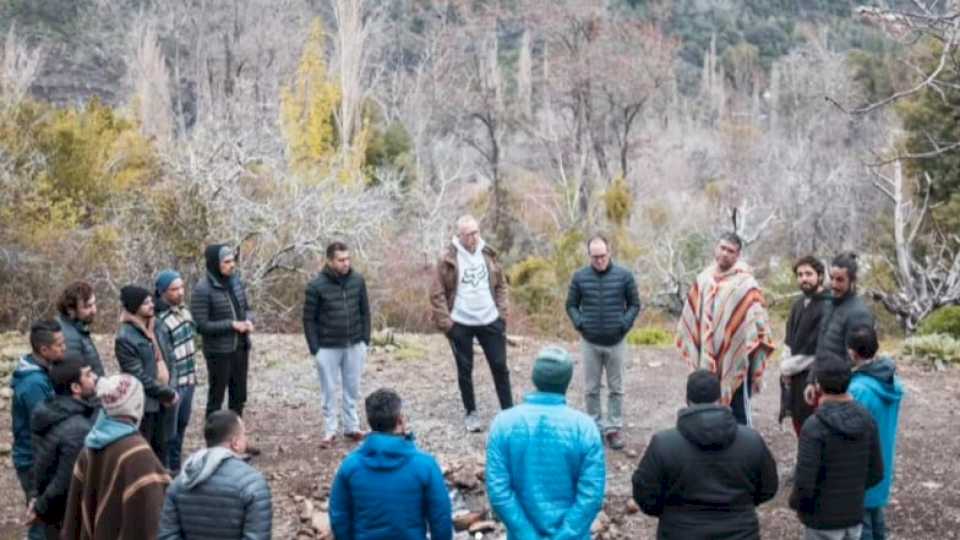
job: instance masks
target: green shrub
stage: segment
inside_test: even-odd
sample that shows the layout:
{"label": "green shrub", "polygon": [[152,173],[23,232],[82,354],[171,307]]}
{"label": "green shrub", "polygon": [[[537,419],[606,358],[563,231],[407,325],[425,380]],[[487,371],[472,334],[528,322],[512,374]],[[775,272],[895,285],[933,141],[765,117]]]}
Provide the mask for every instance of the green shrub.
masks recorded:
{"label": "green shrub", "polygon": [[931,314],[922,321],[919,327],[918,333],[922,335],[941,334],[947,335],[960,340],[960,306],[947,306],[938,309]]}
{"label": "green shrub", "polygon": [[659,327],[648,326],[632,329],[627,335],[627,344],[635,346],[669,346],[674,342],[674,338],[673,334]]}
{"label": "green shrub", "polygon": [[905,355],[920,359],[937,360],[947,363],[951,363],[960,364],[960,340],[944,334],[928,334],[930,335],[913,336],[904,340],[902,353]]}

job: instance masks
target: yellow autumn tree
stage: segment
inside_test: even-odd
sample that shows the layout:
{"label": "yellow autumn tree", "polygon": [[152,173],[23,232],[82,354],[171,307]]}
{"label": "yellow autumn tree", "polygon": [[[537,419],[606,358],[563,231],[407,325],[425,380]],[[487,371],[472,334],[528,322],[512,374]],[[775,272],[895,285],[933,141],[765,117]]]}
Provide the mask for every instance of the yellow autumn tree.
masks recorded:
{"label": "yellow autumn tree", "polygon": [[336,170],[336,159],[338,149],[335,116],[341,94],[339,87],[329,79],[324,51],[325,33],[320,18],[313,20],[308,38],[305,43],[294,81],[281,90],[281,119],[288,145],[291,163],[295,170],[309,177],[325,177]]}

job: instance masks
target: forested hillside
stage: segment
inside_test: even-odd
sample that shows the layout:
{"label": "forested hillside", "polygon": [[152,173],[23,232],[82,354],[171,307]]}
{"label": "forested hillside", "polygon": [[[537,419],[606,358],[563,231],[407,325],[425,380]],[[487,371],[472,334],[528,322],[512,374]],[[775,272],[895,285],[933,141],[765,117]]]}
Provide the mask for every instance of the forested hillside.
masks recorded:
{"label": "forested hillside", "polygon": [[709,259],[713,237],[734,228],[748,241],[747,256],[774,299],[792,292],[789,260],[811,252],[827,258],[841,249],[862,252],[868,269],[862,286],[910,331],[937,307],[960,301],[957,230],[960,202],[956,189],[956,57],[951,4],[899,0],[895,2],[688,0],[662,1],[289,0],[49,1],[8,0],[0,4],[3,40],[0,95],[0,325],[17,326],[50,309],[61,284],[83,276],[95,282],[108,311],[124,282],[148,283],[157,269],[176,266],[195,278],[204,243],[223,240],[241,246],[241,266],[267,326],[295,330],[303,284],[328,241],[342,238],[355,247],[357,264],[368,274],[379,325],[425,329],[428,270],[462,212],[481,215],[485,239],[500,249],[510,275],[519,329],[551,333],[566,328],[560,308],[571,271],[585,262],[582,241],[596,229],[611,235],[616,259],[636,271],[643,295],[666,314],[673,312],[696,271]]}

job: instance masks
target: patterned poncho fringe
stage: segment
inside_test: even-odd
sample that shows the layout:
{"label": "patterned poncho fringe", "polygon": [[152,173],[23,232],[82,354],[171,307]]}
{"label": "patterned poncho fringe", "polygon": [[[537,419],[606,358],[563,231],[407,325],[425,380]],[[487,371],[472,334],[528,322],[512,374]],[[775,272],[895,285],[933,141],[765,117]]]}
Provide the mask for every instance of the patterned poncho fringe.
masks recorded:
{"label": "patterned poncho fringe", "polygon": [[720,376],[722,391],[722,403],[729,405],[733,395],[743,382],[752,363],[753,384],[758,387],[764,371],[766,358],[775,349],[761,291],[748,266],[741,261],[726,272],[718,274],[715,265],[711,265],[699,275],[688,294],[678,326],[676,344],[691,370],[705,368]]}

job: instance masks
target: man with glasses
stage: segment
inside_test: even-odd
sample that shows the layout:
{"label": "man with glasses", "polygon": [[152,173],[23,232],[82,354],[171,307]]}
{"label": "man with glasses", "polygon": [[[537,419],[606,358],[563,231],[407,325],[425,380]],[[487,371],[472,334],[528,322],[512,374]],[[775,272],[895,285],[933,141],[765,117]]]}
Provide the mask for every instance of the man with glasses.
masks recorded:
{"label": "man with glasses", "polygon": [[[582,335],[581,348],[584,365],[585,400],[587,412],[597,423],[609,447],[618,451],[624,447],[623,430],[623,377],[626,346],[625,339],[641,309],[636,283],[630,270],[612,263],[608,241],[602,236],[596,235],[587,242],[590,264],[576,272],[571,281],[566,303],[566,309],[574,327]],[[604,420],[601,402],[602,377],[605,370],[607,379],[608,395],[607,415]]]}

